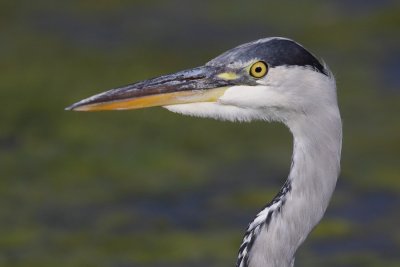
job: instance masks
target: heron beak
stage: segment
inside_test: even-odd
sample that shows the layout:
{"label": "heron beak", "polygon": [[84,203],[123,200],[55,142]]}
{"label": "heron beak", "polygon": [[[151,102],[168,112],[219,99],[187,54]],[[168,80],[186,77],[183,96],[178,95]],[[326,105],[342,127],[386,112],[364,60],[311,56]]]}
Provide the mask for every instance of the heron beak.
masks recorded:
{"label": "heron beak", "polygon": [[107,91],[82,100],[66,108],[66,110],[83,111],[118,110],[137,109],[149,107],[201,102],[216,102],[220,96],[222,96],[228,87],[235,84],[235,78],[233,74],[227,75],[219,70],[215,67],[207,66],[200,67],[171,74],[143,81]]}

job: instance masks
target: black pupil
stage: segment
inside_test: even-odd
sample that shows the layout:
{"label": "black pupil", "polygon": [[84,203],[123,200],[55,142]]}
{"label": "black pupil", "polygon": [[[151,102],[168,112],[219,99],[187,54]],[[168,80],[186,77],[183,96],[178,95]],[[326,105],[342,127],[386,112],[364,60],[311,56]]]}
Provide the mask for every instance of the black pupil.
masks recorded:
{"label": "black pupil", "polygon": [[258,74],[259,73],[262,71],[262,67],[256,67],[255,70]]}

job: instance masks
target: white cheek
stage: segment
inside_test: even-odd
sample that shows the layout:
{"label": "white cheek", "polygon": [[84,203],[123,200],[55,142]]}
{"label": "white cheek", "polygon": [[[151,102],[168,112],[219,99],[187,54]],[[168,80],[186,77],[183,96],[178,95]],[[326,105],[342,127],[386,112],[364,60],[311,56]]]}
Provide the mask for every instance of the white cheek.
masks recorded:
{"label": "white cheek", "polygon": [[173,112],[191,116],[207,118],[211,118],[219,120],[236,121],[249,121],[257,119],[261,119],[258,111],[250,109],[244,109],[239,107],[228,105],[222,105],[217,102],[199,102],[201,103],[196,103],[173,105],[165,106],[163,107]]}
{"label": "white cheek", "polygon": [[271,108],[286,111],[293,111],[300,112],[325,102],[336,99],[336,94],[334,80],[330,77],[316,72],[310,69],[299,67],[288,67],[283,66],[270,69],[266,77],[257,81],[258,85],[254,86],[243,85],[230,87],[219,100],[223,104],[233,105],[245,108],[260,109],[267,109]]}
{"label": "white cheek", "polygon": [[238,86],[230,87],[219,100],[221,103],[225,104],[238,106],[246,108],[256,108],[281,107],[287,104],[288,100],[289,100],[287,95],[283,94],[280,90],[276,90],[276,87],[271,87],[267,85],[259,85],[255,86]]}

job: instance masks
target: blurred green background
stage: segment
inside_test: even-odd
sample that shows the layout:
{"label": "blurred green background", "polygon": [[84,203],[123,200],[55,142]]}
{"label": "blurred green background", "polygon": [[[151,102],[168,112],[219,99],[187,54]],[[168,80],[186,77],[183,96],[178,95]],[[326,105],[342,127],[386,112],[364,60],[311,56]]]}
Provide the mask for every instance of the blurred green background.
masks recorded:
{"label": "blurred green background", "polygon": [[326,216],[298,252],[295,266],[400,266],[400,2],[370,0],[310,1],[104,1],[5,1],[0,2],[0,96],[2,101],[0,112],[0,266],[150,266],[234,266],[242,236],[249,220],[273,197],[285,180],[289,169],[292,143],[290,134],[282,125],[259,122],[238,124],[179,116],[160,108],[122,112],[81,113],[63,111],[64,107],[87,96],[124,84],[200,65],[222,52],[239,44],[268,36],[287,36],[300,42],[329,64],[337,79],[339,99],[344,123],[344,141],[341,177]]}

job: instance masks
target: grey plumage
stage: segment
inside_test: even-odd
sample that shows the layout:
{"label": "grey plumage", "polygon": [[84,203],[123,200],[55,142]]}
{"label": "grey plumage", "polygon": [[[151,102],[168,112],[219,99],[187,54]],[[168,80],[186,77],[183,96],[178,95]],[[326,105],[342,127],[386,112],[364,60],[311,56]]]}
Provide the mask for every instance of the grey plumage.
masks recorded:
{"label": "grey plumage", "polygon": [[[294,138],[292,164],[287,180],[275,198],[260,211],[248,227],[239,250],[237,267],[289,267],[294,265],[294,258],[296,251],[323,216],[335,187],[340,169],[342,127],[336,94],[336,84],[333,76],[328,68],[302,46],[290,39],[274,37],[257,40],[231,49],[200,67],[144,81],[108,91],[83,100],[66,109],[83,111],[129,109],[157,106],[163,106],[171,111],[187,115],[233,121],[250,121],[257,120],[283,122],[292,133]],[[263,66],[259,76],[250,71],[255,66]]]}

